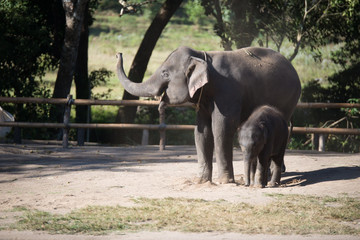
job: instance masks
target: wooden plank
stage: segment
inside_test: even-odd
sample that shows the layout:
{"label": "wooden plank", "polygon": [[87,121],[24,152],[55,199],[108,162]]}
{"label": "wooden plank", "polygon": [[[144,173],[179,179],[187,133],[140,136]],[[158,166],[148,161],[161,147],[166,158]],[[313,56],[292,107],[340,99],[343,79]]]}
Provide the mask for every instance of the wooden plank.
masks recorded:
{"label": "wooden plank", "polygon": [[65,98],[39,98],[21,97],[0,97],[0,102],[9,103],[17,103],[15,104],[24,103],[45,104],[65,104],[67,103],[67,99]]}
{"label": "wooden plank", "polygon": [[[71,105],[111,105],[118,106],[122,105],[127,106],[158,106],[161,101],[149,100],[104,100],[84,99],[74,99]],[[18,97],[12,98],[14,97],[0,97],[0,102],[20,104],[24,103],[43,104],[67,104],[68,99],[64,98],[36,98]],[[185,103],[183,104],[174,104],[168,106],[177,107],[190,107],[194,105],[191,103]]]}
{"label": "wooden plank", "polygon": [[[194,130],[195,125],[170,125],[148,124],[136,124],[114,123],[88,123],[90,124],[82,123],[69,123],[67,126],[70,128],[92,128],[115,129],[138,129],[159,130],[163,129],[168,130]],[[360,135],[360,129],[334,128],[322,128],[300,127],[294,127],[293,130],[294,133],[300,133],[304,134],[307,133],[330,134],[358,135]],[[15,127],[53,128],[64,128],[66,124],[60,123],[39,123],[17,122],[0,122],[0,126]]]}
{"label": "wooden plank", "polygon": [[297,106],[297,108],[360,108],[360,103],[298,103]]}
{"label": "wooden plank", "polygon": [[[83,99],[74,99],[73,105],[112,105],[119,106],[117,105],[136,106],[158,106],[161,101],[149,100],[105,100]],[[66,104],[68,99],[64,98],[39,98],[17,97],[0,97],[0,102],[13,103],[24,103],[47,104]],[[360,103],[298,103],[296,108],[360,108]],[[183,103],[185,104],[167,105],[173,107],[191,107],[194,105],[191,103]]]}
{"label": "wooden plank", "polygon": [[334,134],[353,135],[360,135],[360,129],[356,129],[338,128],[320,128],[302,127],[294,127],[293,130],[294,133],[309,133],[328,134]]}

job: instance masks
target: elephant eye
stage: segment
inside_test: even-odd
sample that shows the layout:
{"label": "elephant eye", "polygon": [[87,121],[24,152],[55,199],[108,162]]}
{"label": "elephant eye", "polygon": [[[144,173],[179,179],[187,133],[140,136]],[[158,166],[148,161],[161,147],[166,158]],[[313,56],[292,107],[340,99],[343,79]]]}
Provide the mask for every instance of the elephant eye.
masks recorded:
{"label": "elephant eye", "polygon": [[169,77],[169,72],[165,70],[163,70],[161,74],[161,77],[164,79],[168,79]]}

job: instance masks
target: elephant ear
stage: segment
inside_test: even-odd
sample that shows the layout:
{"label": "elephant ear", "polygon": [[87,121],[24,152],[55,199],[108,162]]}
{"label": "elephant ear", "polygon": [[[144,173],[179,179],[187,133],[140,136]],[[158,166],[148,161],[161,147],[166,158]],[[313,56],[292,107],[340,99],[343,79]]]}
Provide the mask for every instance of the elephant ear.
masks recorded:
{"label": "elephant ear", "polygon": [[208,67],[207,62],[199,58],[193,57],[191,57],[189,66],[187,70],[186,75],[188,78],[188,84],[189,94],[191,98],[193,97],[196,91],[202,87],[207,83],[208,83]]}

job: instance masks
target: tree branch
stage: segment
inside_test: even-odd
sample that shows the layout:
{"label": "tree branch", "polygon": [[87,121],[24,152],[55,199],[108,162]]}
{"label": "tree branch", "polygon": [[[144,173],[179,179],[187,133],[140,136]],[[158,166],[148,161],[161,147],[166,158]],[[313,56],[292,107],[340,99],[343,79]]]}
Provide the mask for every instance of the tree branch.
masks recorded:
{"label": "tree branch", "polygon": [[124,0],[119,0],[119,3],[122,7],[119,14],[120,18],[123,15],[127,13],[135,13],[140,8],[144,5],[153,3],[157,1],[158,0],[149,0],[139,3],[128,3]]}
{"label": "tree branch", "polygon": [[326,9],[321,16],[317,19],[316,23],[313,24],[313,26],[306,26],[306,22],[308,15],[309,14],[316,9],[317,9],[320,4],[323,0],[320,0],[318,1],[312,6],[308,10],[308,5],[307,0],[304,0],[304,13],[302,21],[300,27],[297,34],[296,43],[293,54],[290,56],[288,60],[291,62],[296,56],[297,55],[303,39],[304,35],[308,33],[310,28],[316,25],[326,14],[326,13],[330,6],[330,2],[328,0],[328,5]]}

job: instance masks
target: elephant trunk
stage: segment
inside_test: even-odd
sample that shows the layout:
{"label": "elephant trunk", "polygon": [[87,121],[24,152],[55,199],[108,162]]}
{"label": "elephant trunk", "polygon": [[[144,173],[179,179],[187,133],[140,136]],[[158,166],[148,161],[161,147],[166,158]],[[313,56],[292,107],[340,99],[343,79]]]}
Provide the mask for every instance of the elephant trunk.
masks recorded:
{"label": "elephant trunk", "polygon": [[161,81],[157,80],[155,76],[151,76],[148,80],[142,83],[137,83],[133,82],[129,79],[128,78],[124,72],[123,66],[123,62],[122,53],[117,53],[116,57],[118,58],[117,67],[117,72],[118,78],[120,82],[123,86],[126,91],[135,96],[141,97],[145,97],[160,96],[164,90],[167,85],[167,81]]}

